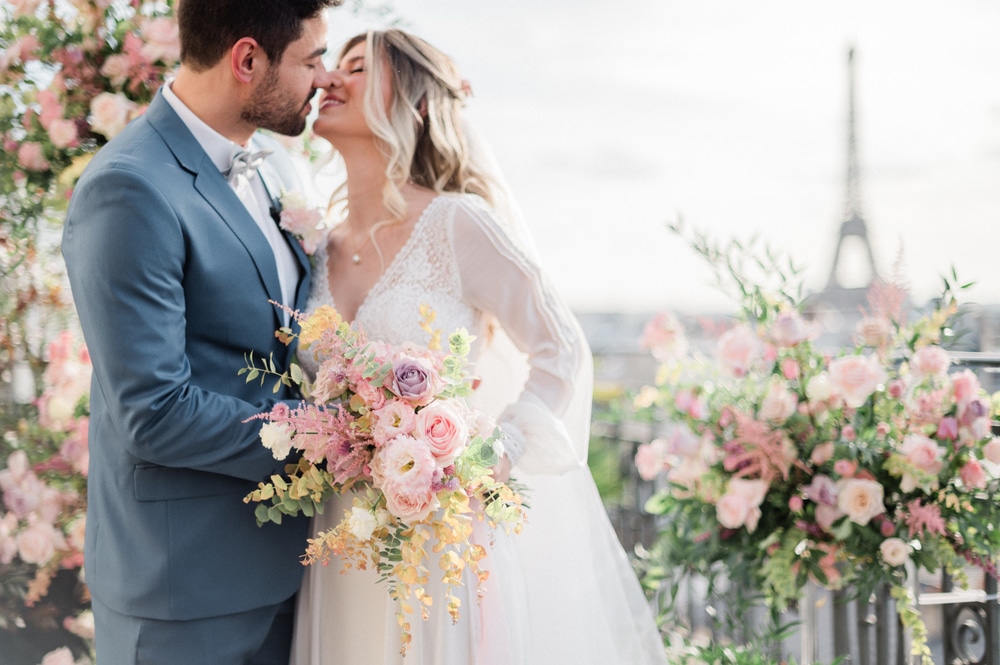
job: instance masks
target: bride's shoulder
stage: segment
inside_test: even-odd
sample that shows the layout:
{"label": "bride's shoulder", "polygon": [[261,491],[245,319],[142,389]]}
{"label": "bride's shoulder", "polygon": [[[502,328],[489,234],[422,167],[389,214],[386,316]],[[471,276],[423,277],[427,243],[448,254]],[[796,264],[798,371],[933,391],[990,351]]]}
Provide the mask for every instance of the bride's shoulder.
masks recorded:
{"label": "bride's shoulder", "polygon": [[437,198],[437,203],[444,214],[443,216],[455,222],[464,223],[473,222],[479,224],[485,223],[491,225],[495,223],[496,213],[490,204],[479,195],[471,193],[461,193],[447,192],[439,194]]}

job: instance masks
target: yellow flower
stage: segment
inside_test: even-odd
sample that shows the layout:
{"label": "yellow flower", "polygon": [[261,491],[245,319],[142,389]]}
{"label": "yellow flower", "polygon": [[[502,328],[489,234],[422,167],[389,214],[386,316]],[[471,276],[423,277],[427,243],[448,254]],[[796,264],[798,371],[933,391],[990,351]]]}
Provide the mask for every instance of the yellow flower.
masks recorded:
{"label": "yellow flower", "polygon": [[299,336],[300,340],[300,346],[307,347],[314,342],[319,340],[324,330],[334,330],[341,324],[342,318],[335,308],[327,305],[323,305],[318,308],[311,314],[300,322],[301,331]]}

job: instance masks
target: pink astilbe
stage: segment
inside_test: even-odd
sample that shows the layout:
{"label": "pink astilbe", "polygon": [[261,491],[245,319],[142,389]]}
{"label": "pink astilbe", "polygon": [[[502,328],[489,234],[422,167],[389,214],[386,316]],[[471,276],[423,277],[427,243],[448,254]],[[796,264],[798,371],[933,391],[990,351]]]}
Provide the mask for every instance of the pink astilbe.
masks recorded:
{"label": "pink astilbe", "polygon": [[937,504],[923,505],[921,500],[917,499],[907,503],[904,524],[909,528],[911,537],[922,538],[925,533],[946,535],[945,522],[941,514],[940,508]]}
{"label": "pink astilbe", "polygon": [[784,481],[788,479],[791,467],[796,460],[794,454],[782,431],[770,429],[765,423],[756,420],[744,413],[738,411],[734,413],[736,421],[736,431],[734,437],[722,446],[726,456],[723,463],[726,470],[734,473],[735,478],[759,478],[769,483],[780,476]]}

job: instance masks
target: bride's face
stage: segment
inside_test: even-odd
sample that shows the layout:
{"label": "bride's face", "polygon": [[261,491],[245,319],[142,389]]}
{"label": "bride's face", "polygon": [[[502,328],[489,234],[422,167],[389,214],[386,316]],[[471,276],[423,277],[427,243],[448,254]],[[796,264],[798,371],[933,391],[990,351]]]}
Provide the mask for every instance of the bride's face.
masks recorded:
{"label": "bride's face", "polygon": [[[366,66],[365,43],[361,42],[346,52],[338,64],[336,69],[328,73],[328,84],[321,94],[317,118],[313,125],[313,132],[336,145],[349,137],[371,137],[372,133],[365,119],[364,106],[364,98],[366,87],[371,79]],[[384,76],[382,83],[382,95],[387,109],[391,99],[392,93],[390,76]]]}

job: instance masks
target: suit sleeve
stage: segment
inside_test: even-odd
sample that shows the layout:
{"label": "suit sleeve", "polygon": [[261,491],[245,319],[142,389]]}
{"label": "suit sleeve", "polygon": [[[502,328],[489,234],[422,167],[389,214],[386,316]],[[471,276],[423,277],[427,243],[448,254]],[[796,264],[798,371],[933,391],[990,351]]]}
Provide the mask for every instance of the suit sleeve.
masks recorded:
{"label": "suit sleeve", "polygon": [[[125,166],[103,168],[82,181],[73,195],[64,230],[63,251],[74,298],[93,363],[92,401],[99,398],[103,406],[100,416],[110,418],[118,440],[137,459],[162,466],[192,468],[256,481],[281,467],[258,441],[259,424],[242,422],[270,406],[264,399],[254,403],[192,383],[192,362],[187,351],[187,312],[185,287],[188,238],[173,202],[145,174]],[[219,318],[239,316],[240,312],[215,312]]]}

